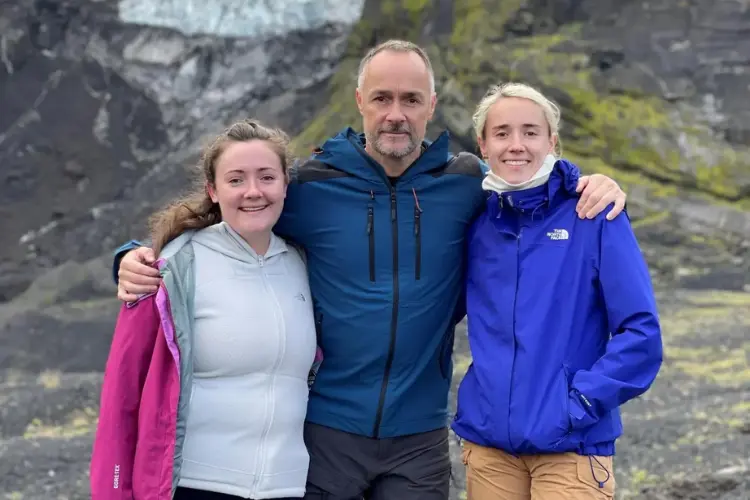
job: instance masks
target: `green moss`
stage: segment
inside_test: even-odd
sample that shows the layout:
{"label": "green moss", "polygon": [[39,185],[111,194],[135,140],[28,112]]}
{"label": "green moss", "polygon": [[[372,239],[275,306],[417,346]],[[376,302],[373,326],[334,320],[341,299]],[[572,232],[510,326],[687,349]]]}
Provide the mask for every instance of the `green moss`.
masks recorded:
{"label": "green moss", "polygon": [[[555,33],[524,37],[507,37],[506,26],[523,5],[523,1],[457,0],[453,2],[454,24],[445,38],[435,37],[425,48],[433,60],[439,94],[443,83],[450,79],[454,100],[472,108],[491,84],[512,80],[528,82],[554,95],[566,95],[561,99],[563,120],[562,134],[564,155],[579,165],[585,173],[601,173],[612,177],[627,191],[644,188],[647,199],[673,197],[688,192],[710,203],[750,209],[750,196],[743,197],[743,184],[737,181],[750,170],[746,154],[739,154],[711,134],[701,122],[699,115],[691,116],[657,97],[637,92],[603,94],[589,56],[593,48],[581,37],[582,23],[564,26]],[[294,141],[296,152],[306,155],[326,138],[348,124],[357,128],[361,120],[353,98],[358,61],[370,44],[390,38],[404,38],[420,42],[424,24],[432,13],[426,0],[385,0],[380,3],[366,3],[367,13],[350,34],[346,54],[329,86],[329,102]],[[470,127],[461,127],[463,135]]]}
{"label": "green moss", "polygon": [[691,296],[688,300],[692,305],[707,307],[713,307],[736,306],[743,309],[750,315],[750,293],[738,292],[722,290],[715,290],[698,295]]}
{"label": "green moss", "polygon": [[381,4],[381,10],[384,15],[389,16],[395,14],[397,7],[397,3],[393,0],[383,0]]}
{"label": "green moss", "polygon": [[457,354],[454,359],[453,374],[454,377],[459,379],[463,377],[466,373],[472,361],[471,354]]}
{"label": "green moss", "polygon": [[750,365],[747,358],[747,345],[742,348],[730,349],[722,349],[713,347],[685,348],[671,347],[666,351],[674,366],[688,375],[705,379],[718,385],[734,387],[750,384]]}
{"label": "green moss", "polygon": [[454,24],[451,39],[452,46],[464,46],[474,38],[482,30],[482,25],[486,23],[487,15],[483,0],[466,0],[454,2]]}
{"label": "green moss", "polygon": [[98,419],[98,414],[96,410],[92,408],[85,408],[80,410],[76,410],[69,415],[64,424],[60,425],[54,425],[46,424],[38,419],[33,419],[26,429],[24,433],[23,437],[27,439],[50,438],[69,438],[87,435],[94,432]]}
{"label": "green moss", "polygon": [[44,370],[38,377],[38,381],[44,388],[49,390],[58,388],[60,386],[61,378],[61,372],[57,370]]}
{"label": "green moss", "polygon": [[696,167],[695,175],[698,183],[701,187],[715,195],[721,197],[734,201],[739,201],[741,197],[741,192],[742,186],[735,181],[750,170],[750,164],[741,165],[733,151],[723,151],[720,161],[716,164],[712,165],[708,165],[704,162],[699,162]]}
{"label": "green moss", "polygon": [[356,60],[350,59],[342,62],[341,67],[333,78],[330,86],[332,91],[328,106],[323,109],[292,142],[292,148],[295,154],[304,157],[309,155],[312,149],[320,145],[324,140],[344,127],[350,125],[356,127],[361,119],[356,106],[355,93],[358,64]]}
{"label": "green moss", "polygon": [[738,315],[742,309],[735,306],[717,306],[711,307],[704,307],[688,308],[669,314],[665,314],[659,319],[665,336],[669,338],[677,338],[682,336],[694,334],[697,331],[709,331],[716,327],[717,321],[723,318],[735,318],[735,321],[739,321],[741,326],[746,326],[750,327],[750,317]]}
{"label": "green moss", "polygon": [[631,490],[637,491],[647,486],[655,484],[659,481],[659,477],[650,473],[646,470],[637,468],[632,468],[630,474],[630,479],[629,486]]}
{"label": "green moss", "polygon": [[[499,79],[526,81],[539,86],[544,90],[551,89],[568,95],[562,110],[563,120],[562,136],[565,155],[578,162],[589,173],[596,171],[610,176],[626,187],[646,186],[648,194],[657,197],[677,196],[679,190],[691,190],[707,194],[708,201],[715,203],[718,199],[738,202],[741,188],[735,181],[749,167],[741,163],[736,152],[711,138],[691,119],[684,120],[688,125],[676,124],[671,108],[658,97],[632,93],[603,95],[594,84],[587,48],[578,39],[581,25],[570,25],[553,34],[524,38],[490,49],[492,61],[464,62],[465,68],[495,68]],[[700,149],[718,152],[716,160],[711,162],[691,160],[682,155],[677,146],[678,136]],[[750,206],[750,200],[744,200],[745,205]]]}
{"label": "green moss", "polygon": [[667,211],[657,211],[639,219],[632,222],[631,226],[635,229],[646,227],[661,223],[668,219],[671,213]]}
{"label": "green moss", "polygon": [[405,10],[413,14],[421,14],[429,4],[429,0],[403,0],[402,4]]}

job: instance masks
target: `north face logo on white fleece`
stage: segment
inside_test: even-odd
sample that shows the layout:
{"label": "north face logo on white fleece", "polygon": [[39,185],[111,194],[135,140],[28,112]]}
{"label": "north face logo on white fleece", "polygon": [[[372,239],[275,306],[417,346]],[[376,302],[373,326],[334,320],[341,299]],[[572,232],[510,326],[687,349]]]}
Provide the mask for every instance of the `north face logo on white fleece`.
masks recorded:
{"label": "north face logo on white fleece", "polygon": [[552,240],[568,240],[569,238],[569,234],[567,230],[565,229],[555,229],[552,231],[547,233],[547,236]]}

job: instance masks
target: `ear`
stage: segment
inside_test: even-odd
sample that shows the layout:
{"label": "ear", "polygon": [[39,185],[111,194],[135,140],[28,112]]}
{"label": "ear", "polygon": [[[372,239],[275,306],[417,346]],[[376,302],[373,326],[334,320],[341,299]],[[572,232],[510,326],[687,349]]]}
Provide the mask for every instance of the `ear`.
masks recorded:
{"label": "ear", "polygon": [[206,190],[210,198],[214,203],[218,203],[218,198],[216,194],[215,187],[210,182],[206,182]]}
{"label": "ear", "polygon": [[355,88],[355,97],[358,109],[361,115],[362,113],[363,115],[363,96],[359,88]]}
{"label": "ear", "polygon": [[437,102],[437,94],[433,92],[430,98],[430,107],[429,111],[428,120],[431,120],[433,117]]}
{"label": "ear", "polygon": [[557,134],[553,134],[550,139],[550,148],[549,153],[554,155],[555,153],[558,141],[558,137]]}
{"label": "ear", "polygon": [[482,157],[485,158],[487,157],[486,149],[486,145],[484,139],[480,136],[477,137],[477,142],[481,152]]}

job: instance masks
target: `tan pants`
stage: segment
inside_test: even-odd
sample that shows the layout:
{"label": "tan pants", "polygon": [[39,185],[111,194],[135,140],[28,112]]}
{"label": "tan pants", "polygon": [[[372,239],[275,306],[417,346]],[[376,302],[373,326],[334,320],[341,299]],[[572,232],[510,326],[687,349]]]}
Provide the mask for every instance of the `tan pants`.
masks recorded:
{"label": "tan pants", "polygon": [[544,455],[528,455],[517,458],[499,450],[464,441],[462,455],[467,475],[467,500],[598,500],[613,499],[615,487],[612,457],[589,457],[571,453]]}

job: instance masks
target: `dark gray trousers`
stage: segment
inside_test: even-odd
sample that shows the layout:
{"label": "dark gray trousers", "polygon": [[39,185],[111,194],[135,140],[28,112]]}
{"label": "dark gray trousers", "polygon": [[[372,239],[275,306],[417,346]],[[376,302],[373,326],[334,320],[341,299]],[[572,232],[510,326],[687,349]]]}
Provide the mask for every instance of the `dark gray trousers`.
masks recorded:
{"label": "dark gray trousers", "polygon": [[310,463],[305,500],[448,500],[451,467],[447,428],[403,437],[375,439],[353,434],[314,424],[306,423],[304,432],[305,442],[310,454]]}

